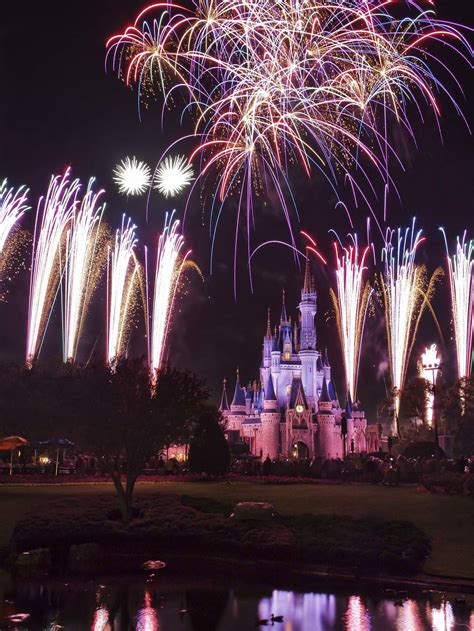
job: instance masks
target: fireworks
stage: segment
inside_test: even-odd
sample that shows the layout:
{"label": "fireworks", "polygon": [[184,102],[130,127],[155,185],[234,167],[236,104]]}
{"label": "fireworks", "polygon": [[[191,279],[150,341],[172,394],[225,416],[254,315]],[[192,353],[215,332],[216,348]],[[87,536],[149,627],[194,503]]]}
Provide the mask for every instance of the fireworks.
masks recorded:
{"label": "fireworks", "polygon": [[337,286],[337,296],[331,288],[331,294],[335,308],[337,322],[343,355],[343,361],[345,369],[347,387],[352,401],[356,400],[357,381],[362,337],[371,291],[369,283],[363,284],[363,276],[366,269],[365,260],[370,247],[366,246],[360,257],[357,239],[357,234],[352,237],[353,243],[348,247],[343,249],[343,253],[340,257],[337,243],[335,243],[337,266],[336,272]]}
{"label": "fireworks", "polygon": [[64,279],[63,320],[64,325],[63,344],[63,361],[75,361],[78,342],[84,318],[96,281],[95,277],[100,266],[97,260],[97,248],[100,224],[105,205],[98,206],[99,200],[104,191],[94,192],[92,188],[95,180],[91,179],[80,206],[75,213],[66,238],[66,247]]}
{"label": "fireworks", "polygon": [[473,272],[474,266],[474,240],[466,242],[466,232],[461,240],[457,238],[456,252],[450,257],[446,236],[443,229],[448,255],[448,268],[450,284],[452,304],[453,325],[455,334],[458,374],[459,379],[469,376],[470,372],[474,321],[474,312],[473,308],[474,292]]}
{"label": "fireworks", "polygon": [[118,187],[120,193],[128,195],[142,195],[150,185],[151,181],[151,171],[149,166],[145,163],[134,158],[126,157],[114,170],[114,180]]}
{"label": "fireworks", "polygon": [[389,359],[395,407],[392,433],[398,432],[398,419],[401,395],[404,385],[409,360],[420,321],[425,307],[432,308],[430,302],[434,292],[435,285],[443,271],[438,268],[428,282],[425,267],[415,263],[417,249],[424,240],[421,230],[415,232],[415,219],[411,226],[404,231],[400,229],[387,231],[385,247],[382,254],[385,270],[381,278],[389,352]]}
{"label": "fireworks", "polygon": [[52,177],[46,197],[40,199],[37,210],[32,259],[29,301],[26,358],[27,365],[31,365],[38,356],[49,316],[57,291],[60,275],[60,251],[64,234],[67,227],[74,215],[80,184],[78,179],[71,181],[69,167],[62,176]]}
{"label": "fireworks", "polygon": [[[434,94],[448,91],[432,68],[448,70],[444,62],[426,50],[429,43],[442,41],[463,55],[464,48],[470,56],[470,46],[459,27],[435,18],[432,0],[426,0],[426,11],[418,7],[425,1],[400,3],[394,16],[387,9],[393,3],[373,0],[307,0],[303,2],[283,0],[248,0],[236,3],[232,0],[201,0],[193,10],[163,1],[147,6],[124,32],[108,39],[108,60],[128,85],[137,84],[140,98],[157,90],[164,94],[164,106],[170,105],[179,89],[185,92],[183,115],[191,110],[196,120],[193,135],[199,142],[189,159],[200,158],[199,178],[214,172],[220,203],[235,190],[242,206],[247,214],[247,232],[252,224],[253,195],[268,185],[275,189],[290,224],[285,198],[289,188],[289,174],[298,164],[309,177],[313,169],[321,170],[334,186],[342,175],[350,184],[355,196],[364,196],[363,189],[350,174],[353,170],[366,184],[375,168],[386,185],[391,183],[388,162],[399,157],[387,138],[392,120],[414,137],[409,114],[427,104],[438,118],[441,113]],[[460,112],[453,95],[447,94]]]}
{"label": "fireworks", "polygon": [[7,241],[12,231],[28,208],[27,201],[28,189],[23,186],[16,190],[8,187],[6,179],[0,186],[0,256],[3,252]]}
{"label": "fireworks", "polygon": [[182,192],[191,182],[194,174],[192,166],[185,156],[181,156],[171,157],[169,156],[162,161],[157,170],[154,179],[155,188],[166,197],[172,197]]}
{"label": "fireworks", "polygon": [[131,313],[138,284],[139,266],[134,253],[137,241],[135,232],[136,227],[123,215],[121,229],[116,231],[114,247],[110,253],[108,265],[108,290],[107,335],[106,352],[107,362],[110,366],[117,360],[124,356],[127,343],[131,320]]}
{"label": "fireworks", "polygon": [[170,216],[166,215],[164,229],[159,238],[154,283],[154,293],[151,317],[151,344],[149,352],[151,370],[156,373],[162,366],[168,329],[173,307],[174,300],[183,264],[189,254],[189,251],[180,260],[180,253],[184,245],[184,237],[178,231],[180,222],[173,219],[173,214]]}

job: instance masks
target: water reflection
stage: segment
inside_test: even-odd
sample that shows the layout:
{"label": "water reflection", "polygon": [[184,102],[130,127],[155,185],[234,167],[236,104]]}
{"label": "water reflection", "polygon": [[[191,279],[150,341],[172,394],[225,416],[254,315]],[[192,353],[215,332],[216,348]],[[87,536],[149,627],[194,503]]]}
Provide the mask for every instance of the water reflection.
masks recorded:
{"label": "water reflection", "polygon": [[258,627],[257,622],[273,625],[276,631],[425,631],[454,631],[459,628],[474,630],[474,613],[468,605],[439,594],[424,594],[417,598],[391,598],[384,594],[360,594],[286,591],[269,589],[264,586],[212,579],[205,580],[159,577],[160,581],[112,580],[102,583],[95,581],[75,581],[71,583],[22,583],[2,589],[0,584],[0,629],[8,631],[56,629],[102,631],[239,631]]}

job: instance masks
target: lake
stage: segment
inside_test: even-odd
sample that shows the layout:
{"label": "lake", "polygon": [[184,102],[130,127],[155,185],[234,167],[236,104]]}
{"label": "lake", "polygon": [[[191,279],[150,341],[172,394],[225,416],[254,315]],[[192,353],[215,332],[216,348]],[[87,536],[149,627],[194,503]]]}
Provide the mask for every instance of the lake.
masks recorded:
{"label": "lake", "polygon": [[[7,631],[19,630],[116,631],[134,630],[147,631],[245,631],[257,628],[272,628],[276,631],[422,631],[432,629],[436,631],[474,630],[474,610],[458,597],[435,592],[412,594],[385,591],[357,592],[324,587],[324,581],[308,591],[286,589],[278,579],[278,588],[256,582],[220,577],[175,576],[166,569],[148,576],[99,579],[46,579],[42,581],[4,581],[0,586],[0,629]],[[272,613],[277,619],[272,624]]]}

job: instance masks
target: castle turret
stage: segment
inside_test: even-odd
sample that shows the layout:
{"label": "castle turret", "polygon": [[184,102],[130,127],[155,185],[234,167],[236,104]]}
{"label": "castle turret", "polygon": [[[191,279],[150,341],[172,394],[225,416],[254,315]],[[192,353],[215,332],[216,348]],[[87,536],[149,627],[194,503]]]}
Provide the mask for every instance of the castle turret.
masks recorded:
{"label": "castle turret", "polygon": [[224,378],[223,382],[223,386],[220,405],[219,410],[224,416],[229,413],[230,409],[230,407],[228,401],[226,386],[228,381]]}
{"label": "castle turret", "polygon": [[268,309],[267,322],[267,327],[263,342],[263,353],[262,368],[269,368],[271,364],[271,355],[273,338],[271,328],[271,322],[270,309]]}
{"label": "castle turret", "polygon": [[322,458],[329,458],[334,457],[334,436],[336,421],[333,409],[333,403],[330,398],[328,390],[326,378],[323,378],[322,388],[318,403],[318,412],[317,416],[318,428],[318,435],[319,453]]}
{"label": "castle turret", "polygon": [[235,386],[233,399],[230,408],[232,414],[246,414],[246,408],[245,391],[240,385],[239,370],[237,370],[236,377],[236,382]]}
{"label": "castle turret", "polygon": [[263,408],[261,413],[262,439],[262,452],[263,458],[277,459],[279,455],[280,420],[280,414],[277,403],[277,398],[274,389],[273,380],[271,375],[269,375],[265,389]]}
{"label": "castle turret", "polygon": [[299,307],[301,316],[299,350],[299,355],[302,369],[301,374],[305,389],[306,395],[310,404],[314,407],[317,399],[317,369],[318,353],[316,350],[316,332],[314,320],[317,311],[316,304],[316,292],[314,286],[314,282],[311,273],[309,257],[307,255],[305,270],[305,276],[303,288],[301,292],[301,300]]}

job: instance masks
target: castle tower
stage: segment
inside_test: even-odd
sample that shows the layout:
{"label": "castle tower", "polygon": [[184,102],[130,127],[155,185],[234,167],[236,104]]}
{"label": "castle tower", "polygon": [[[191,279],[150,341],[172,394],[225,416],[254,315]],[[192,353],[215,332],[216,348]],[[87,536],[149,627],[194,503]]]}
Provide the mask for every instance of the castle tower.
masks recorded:
{"label": "castle tower", "polygon": [[226,385],[227,387],[227,381],[224,377],[223,382],[223,386],[219,410],[225,418],[225,416],[229,414],[230,408],[228,401]]}
{"label": "castle tower", "polygon": [[325,459],[331,458],[335,456],[334,443],[336,421],[333,409],[333,403],[330,398],[328,391],[326,378],[324,376],[321,393],[318,404],[318,409],[317,420],[319,428],[318,437],[319,456]]}
{"label": "castle tower", "polygon": [[262,368],[268,369],[271,364],[271,355],[273,338],[271,328],[271,320],[270,309],[268,309],[267,322],[267,327],[263,342],[263,351]]}
{"label": "castle tower", "polygon": [[345,414],[347,421],[347,426],[346,449],[346,453],[351,453],[351,442],[354,438],[354,422],[352,410],[352,404],[350,394],[348,390],[347,399],[345,409]]}
{"label": "castle tower", "polygon": [[299,355],[301,363],[301,375],[307,398],[310,405],[314,407],[317,399],[317,367],[318,353],[316,350],[316,332],[314,320],[317,311],[316,302],[316,293],[310,267],[309,257],[307,256],[306,262],[304,284],[301,293],[301,300],[299,307],[301,317]]}
{"label": "castle tower", "polygon": [[262,456],[265,460],[267,456],[271,459],[277,459],[279,455],[280,429],[280,414],[277,403],[277,399],[274,389],[271,374],[266,383],[263,410],[260,417],[262,429]]}

